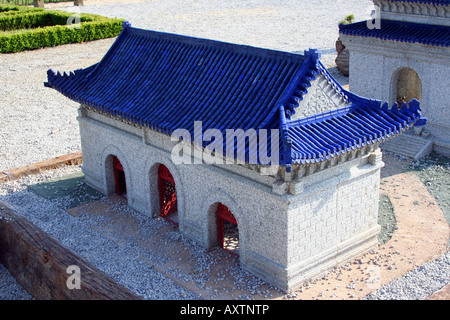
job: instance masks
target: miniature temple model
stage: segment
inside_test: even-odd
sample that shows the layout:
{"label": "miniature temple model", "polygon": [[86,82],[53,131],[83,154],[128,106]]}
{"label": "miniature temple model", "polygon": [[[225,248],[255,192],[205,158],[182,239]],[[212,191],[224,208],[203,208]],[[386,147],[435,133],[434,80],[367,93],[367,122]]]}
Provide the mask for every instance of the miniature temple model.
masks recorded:
{"label": "miniature temple model", "polygon": [[[101,61],[90,67],[63,74],[49,70],[47,86],[80,103],[79,120],[85,182],[105,194],[118,193],[125,196],[129,206],[144,214],[164,217],[178,226],[179,232],[207,248],[220,247],[238,254],[241,266],[283,290],[294,289],[307,280],[377,245],[380,171],[383,165],[379,144],[413,127],[425,125],[418,100],[414,100],[400,107],[359,96],[342,88],[322,64],[317,50],[306,50],[303,55],[139,29],[124,23],[124,29]],[[181,140],[193,151],[185,153],[191,161],[173,162],[174,150]],[[227,160],[222,162],[199,161],[205,153]],[[182,139],[174,139],[175,132],[184,132]]]}

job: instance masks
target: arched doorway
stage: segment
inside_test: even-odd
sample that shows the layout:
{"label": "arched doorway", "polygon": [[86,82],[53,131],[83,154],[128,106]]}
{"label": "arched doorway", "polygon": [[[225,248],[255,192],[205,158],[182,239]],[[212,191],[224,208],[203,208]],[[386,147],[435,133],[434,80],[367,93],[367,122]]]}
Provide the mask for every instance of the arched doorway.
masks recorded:
{"label": "arched doorway", "polygon": [[397,102],[400,106],[403,101],[407,103],[413,99],[421,101],[422,97],[422,83],[420,78],[417,72],[410,68],[400,68],[394,75],[392,86],[391,95],[393,101],[390,102],[394,103]]}
{"label": "arched doorway", "polygon": [[120,195],[126,198],[127,192],[125,173],[122,165],[118,158],[115,156],[113,156],[113,169],[114,173],[115,189],[116,194]]}
{"label": "arched doorway", "polygon": [[168,168],[161,163],[158,170],[158,184],[160,200],[160,216],[164,218],[170,222],[178,225],[177,196],[175,182],[173,177]]}
{"label": "arched doorway", "polygon": [[223,249],[235,255],[239,255],[239,233],[237,221],[227,206],[219,203],[217,207],[217,222],[218,242],[219,246]]}

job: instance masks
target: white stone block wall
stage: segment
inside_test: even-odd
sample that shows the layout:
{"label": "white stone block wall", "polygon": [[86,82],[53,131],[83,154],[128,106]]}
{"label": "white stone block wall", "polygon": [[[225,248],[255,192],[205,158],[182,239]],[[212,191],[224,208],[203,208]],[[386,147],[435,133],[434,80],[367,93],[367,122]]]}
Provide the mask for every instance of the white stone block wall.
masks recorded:
{"label": "white stone block wall", "polygon": [[[170,152],[175,144],[169,137],[142,127],[132,125],[81,107],[79,118],[83,156],[83,170],[88,184],[106,194],[114,192],[114,181],[111,155],[119,157],[125,172],[128,204],[136,210],[151,216],[159,216],[158,169],[160,162],[168,167],[174,178],[177,192],[179,227],[181,233],[199,243],[206,248],[217,246],[217,234],[216,217],[217,203],[222,203],[230,209],[238,223],[241,266],[283,290],[293,289],[307,278],[334,267],[339,259],[348,259],[376,244],[378,203],[379,170],[382,163],[377,151],[363,156],[354,157],[350,160],[291,181],[280,181],[280,177],[261,174],[253,169],[238,165],[174,164],[170,158]],[[284,183],[288,186],[284,189],[278,186]]]}
{"label": "white stone block wall", "polygon": [[343,262],[377,244],[377,238],[380,228],[378,224],[378,209],[380,170],[383,165],[380,151],[376,151],[368,155],[340,164],[335,167],[314,173],[310,176],[302,177],[303,191],[297,195],[290,197],[288,248],[289,254],[288,282],[290,287],[295,288],[298,284],[327,270],[334,266],[339,262]]}
{"label": "white stone block wall", "polygon": [[450,26],[450,12],[447,5],[437,5],[429,3],[411,2],[402,2],[387,0],[373,0],[375,6],[379,8],[382,19],[404,21],[408,21],[416,23],[420,23],[442,25]]}
{"label": "white stone block wall", "polygon": [[148,215],[155,216],[159,214],[159,196],[157,182],[157,167],[161,163],[167,166],[175,179],[177,193],[179,224],[180,232],[208,248],[217,245],[217,235],[215,211],[218,202],[227,206],[238,221],[240,249],[240,264],[270,282],[276,283],[278,275],[284,273],[287,257],[287,231],[285,227],[287,218],[287,202],[283,197],[272,192],[272,184],[277,179],[267,176],[263,176],[253,170],[237,166],[224,165],[220,166],[187,164],[175,165],[170,161],[170,151],[176,143],[170,141],[170,137],[142,128],[136,127],[85,109],[80,109],[79,119],[83,157],[83,170],[87,184],[106,194],[114,193],[114,181],[112,164],[108,165],[108,156],[116,155],[124,167],[126,179],[128,204],[134,209]]}
{"label": "white stone block wall", "polygon": [[417,72],[422,84],[422,92],[421,103],[422,115],[428,119],[426,128],[434,137],[434,149],[446,155],[450,155],[450,109],[450,76],[450,48],[439,47],[416,44],[409,44],[392,41],[386,41],[373,38],[364,38],[341,35],[341,40],[350,50],[350,66],[349,85],[351,92],[366,97],[386,101],[391,105],[396,102],[395,91],[395,75],[403,68],[410,68]]}

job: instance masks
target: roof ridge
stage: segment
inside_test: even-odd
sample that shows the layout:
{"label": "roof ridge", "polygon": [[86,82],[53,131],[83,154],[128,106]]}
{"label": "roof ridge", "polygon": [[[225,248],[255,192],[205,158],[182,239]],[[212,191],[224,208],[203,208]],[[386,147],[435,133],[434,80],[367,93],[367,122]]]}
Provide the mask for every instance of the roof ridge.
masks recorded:
{"label": "roof ridge", "polygon": [[87,81],[95,72],[99,67],[100,66],[104,64],[107,59],[112,53],[115,50],[116,46],[122,39],[125,35],[129,28],[131,28],[131,24],[127,21],[123,21],[122,25],[123,29],[122,30],[114,42],[103,57],[96,65],[96,67],[92,69],[93,70],[89,72],[84,79],[84,81]]}
{"label": "roof ridge", "polygon": [[[350,36],[369,37],[378,38],[382,40],[388,40],[401,42],[418,43],[428,45],[450,47],[450,26],[429,24],[406,21],[401,21],[385,19],[381,19],[382,29],[371,29],[367,28],[367,21],[361,21],[346,25],[342,24],[339,25],[339,33]],[[408,33],[405,33],[405,28],[409,28]]]}
{"label": "roof ridge", "polygon": [[291,82],[277,103],[277,105],[283,105],[288,119],[295,113],[295,108],[298,107],[299,103],[303,98],[303,95],[307,93],[307,88],[311,86],[311,82],[315,79],[318,73],[318,69],[317,67],[321,54],[317,49],[313,49],[309,49],[304,51],[305,60],[298,71],[296,76]]}
{"label": "roof ridge", "polygon": [[244,44],[240,44],[219,40],[208,39],[194,36],[184,35],[160,31],[144,29],[133,27],[131,25],[127,20],[122,24],[127,26],[123,28],[128,30],[132,33],[148,37],[163,38],[166,40],[173,40],[179,43],[184,43],[194,45],[204,45],[220,49],[222,48],[239,53],[248,54],[254,54],[260,56],[265,56],[273,58],[290,58],[297,62],[304,56],[302,55],[286,51],[268,48],[263,48]]}

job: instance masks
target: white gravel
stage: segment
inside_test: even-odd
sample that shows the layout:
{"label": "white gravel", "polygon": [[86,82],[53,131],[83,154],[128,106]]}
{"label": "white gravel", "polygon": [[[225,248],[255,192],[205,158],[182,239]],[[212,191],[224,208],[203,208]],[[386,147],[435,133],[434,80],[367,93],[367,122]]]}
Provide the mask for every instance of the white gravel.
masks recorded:
{"label": "white gravel", "polygon": [[[120,206],[121,215],[135,217],[138,221],[140,233],[113,241],[107,231],[98,232],[111,223],[109,216],[95,216],[83,214],[75,218],[63,210],[66,198],[49,201],[28,190],[26,186],[65,176],[81,170],[78,166],[49,171],[15,181],[0,184],[0,200],[12,205],[17,211],[45,232],[82,256],[95,266],[137,294],[147,299],[201,299],[206,297],[195,294],[184,288],[156,270],[151,265],[160,266],[167,262],[165,256],[137,245],[139,240],[151,238],[155,241],[161,241],[161,246],[172,241],[183,241],[189,248],[192,262],[197,270],[196,274],[188,274],[177,269],[166,270],[180,282],[194,283],[200,288],[208,289],[205,285],[211,273],[211,266],[220,262],[196,243],[185,238],[177,231],[169,232],[165,238],[152,236],[160,229],[162,221],[151,218],[138,213],[126,206]],[[450,257],[448,253],[438,259],[420,266],[396,280],[365,297],[371,300],[409,300],[424,299],[447,284],[450,278]],[[259,294],[267,298],[271,298],[269,294],[264,292],[264,282],[239,268],[231,267],[227,270],[233,275],[234,285],[242,289],[243,294],[238,299],[253,299],[255,294]],[[15,281],[5,268],[0,268],[0,300],[32,299]],[[208,299],[214,299],[216,293],[212,291],[208,294]],[[111,230],[112,234],[121,230]],[[124,230],[128,228],[127,224],[123,226]],[[101,201],[108,201],[106,196]]]}
{"label": "white gravel", "polygon": [[[137,294],[147,299],[199,299],[196,295],[189,292],[155,270],[140,257],[151,253],[141,250],[132,243],[117,244],[92,228],[91,225],[104,223],[101,217],[87,221],[89,217],[73,217],[65,212],[58,206],[59,202],[47,200],[26,189],[28,185],[46,181],[50,178],[61,177],[81,169],[78,167],[69,167],[7,183],[0,184],[0,199],[13,206],[17,213],[23,216],[39,228],[82,256],[95,266]],[[142,230],[149,230],[157,220],[141,216],[143,223]],[[9,298],[4,292],[2,299],[16,299],[17,287],[13,285],[13,290],[6,292],[10,294]],[[129,209],[123,214],[136,214],[133,210]],[[20,291],[18,297],[24,295]]]}
{"label": "white gravel", "polygon": [[[119,4],[94,5],[79,7],[58,5],[58,9],[94,13],[106,16],[124,18],[131,22],[131,26],[219,40],[293,52],[300,52],[311,47],[320,49],[323,54],[323,62],[343,84],[349,80],[341,76],[334,66],[335,53],[335,42],[338,36],[338,22],[352,12],[360,21],[368,17],[373,6],[371,0],[285,0],[281,1],[257,0],[242,1],[234,0],[221,1],[203,0],[192,1],[180,0],[149,1],[144,2]],[[80,146],[78,127],[76,119],[78,104],[71,101],[52,89],[44,88],[43,83],[46,79],[46,73],[49,68],[62,71],[69,71],[87,67],[99,61],[107,51],[114,39],[107,39],[88,43],[67,45],[13,54],[0,54],[0,170],[14,168],[79,150]]]}
{"label": "white gravel", "polygon": [[439,290],[449,283],[450,275],[450,252],[447,253],[435,260],[424,264],[414,269],[401,277],[366,296],[365,300],[416,300],[425,299],[435,292]]}
{"label": "white gravel", "polygon": [[[80,8],[60,7],[64,10],[88,12],[127,19],[135,27],[150,29],[300,53],[309,48],[318,48],[322,53],[322,61],[343,85],[349,80],[341,76],[334,66],[335,53],[334,45],[338,35],[337,23],[348,14],[353,13],[358,21],[368,18],[373,5],[371,0],[286,0],[210,1],[165,0],[136,3],[87,6]],[[78,126],[76,119],[78,105],[53,90],[43,87],[48,68],[68,71],[89,66],[99,61],[115,39],[106,39],[84,44],[68,45],[14,54],[0,54],[0,170],[13,168],[80,150]],[[126,246],[120,246],[96,233],[81,218],[74,218],[62,212],[55,202],[48,201],[26,190],[26,185],[80,169],[76,167],[52,171],[10,183],[0,184],[0,199],[15,206],[19,212],[45,231],[86,258],[99,268],[147,299],[194,299],[199,298],[153,269],[139,257],[149,253],[141,252],[130,243]],[[449,258],[448,254],[439,259],[419,267],[399,279],[371,294],[366,299],[423,299],[447,283],[449,278]],[[5,268],[0,265],[0,299],[32,299],[29,295],[20,288]],[[198,268],[207,268],[211,262],[200,251],[196,261],[201,264]],[[259,283],[256,279],[242,285],[258,288]],[[190,277],[189,281],[204,282],[204,279]],[[152,220],[143,218],[142,223],[152,225]],[[242,274],[236,272],[237,281],[243,279]],[[124,256],[128,263],[122,263]],[[174,232],[173,237],[181,236]]]}
{"label": "white gravel", "polygon": [[0,300],[35,300],[28,292],[24,290],[21,286],[5,267],[0,263]]}

